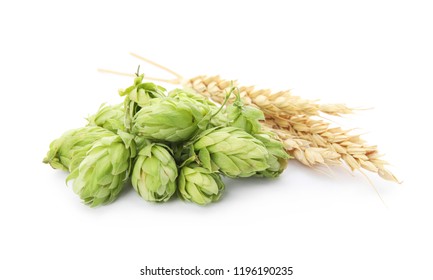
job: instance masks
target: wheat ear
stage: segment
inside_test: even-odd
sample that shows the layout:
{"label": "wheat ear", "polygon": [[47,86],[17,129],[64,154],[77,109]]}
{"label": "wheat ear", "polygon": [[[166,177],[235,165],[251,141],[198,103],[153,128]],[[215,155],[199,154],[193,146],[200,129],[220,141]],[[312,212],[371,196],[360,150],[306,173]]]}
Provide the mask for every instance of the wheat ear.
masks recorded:
{"label": "wheat ear", "polygon": [[295,116],[290,119],[290,125],[284,120],[282,128],[276,124],[275,120],[264,122],[263,126],[276,133],[283,142],[287,152],[293,156],[302,163],[309,166],[313,166],[319,164],[334,165],[339,164],[343,161],[349,166],[352,171],[363,169],[376,173],[383,178],[391,181],[398,182],[397,178],[386,168],[387,162],[382,159],[378,151],[376,146],[369,145],[358,135],[350,135],[350,131],[341,129],[340,127],[330,127],[330,124],[323,120],[317,119],[313,119],[308,116]]}
{"label": "wheat ear", "polygon": [[[391,181],[398,182],[397,178],[385,167],[388,163],[381,159],[376,146],[367,145],[365,141],[358,135],[350,135],[350,131],[335,127],[330,127],[330,123],[320,119],[315,119],[321,112],[336,116],[353,112],[352,110],[344,105],[321,105],[291,95],[289,91],[271,94],[270,90],[254,90],[254,87],[239,86],[235,83],[238,87],[242,98],[245,103],[259,108],[265,113],[267,120],[262,123],[264,127],[276,133],[283,142],[288,153],[304,164],[311,167],[319,164],[330,165],[337,165],[345,162],[353,171],[363,169],[376,173],[383,178]],[[226,91],[231,85],[230,81],[223,80],[217,76],[208,77],[200,76],[187,81],[184,85],[217,102],[221,103],[226,96]]]}
{"label": "wheat ear", "polygon": [[[247,87],[243,86],[239,86],[237,82],[233,80],[233,86],[238,87],[244,102],[248,105],[254,105],[260,108],[266,115],[271,117],[286,118],[298,115],[310,115],[308,116],[318,115],[321,113],[338,116],[344,114],[350,114],[354,110],[342,104],[329,104],[321,105],[314,101],[305,99],[291,94],[290,90],[273,93],[268,89],[256,89],[252,86]],[[224,97],[221,92],[226,90],[232,85],[232,81],[223,80],[218,76],[198,76],[184,82],[184,86],[191,88],[212,99],[217,102],[221,102]]]}

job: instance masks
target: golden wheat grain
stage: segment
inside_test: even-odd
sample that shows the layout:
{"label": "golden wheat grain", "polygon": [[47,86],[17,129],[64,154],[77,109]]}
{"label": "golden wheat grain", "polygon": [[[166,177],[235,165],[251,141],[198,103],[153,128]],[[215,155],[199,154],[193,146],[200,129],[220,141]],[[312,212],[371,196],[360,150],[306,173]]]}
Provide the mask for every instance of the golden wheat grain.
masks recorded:
{"label": "golden wheat grain", "polygon": [[274,132],[279,138],[283,143],[286,150],[289,154],[302,163],[310,167],[314,166],[318,164],[335,165],[341,164],[340,159],[341,158],[340,154],[334,151],[327,148],[321,148],[317,147],[308,139],[303,138],[287,130],[277,127],[274,122],[267,120],[262,123],[262,127],[266,130]]}

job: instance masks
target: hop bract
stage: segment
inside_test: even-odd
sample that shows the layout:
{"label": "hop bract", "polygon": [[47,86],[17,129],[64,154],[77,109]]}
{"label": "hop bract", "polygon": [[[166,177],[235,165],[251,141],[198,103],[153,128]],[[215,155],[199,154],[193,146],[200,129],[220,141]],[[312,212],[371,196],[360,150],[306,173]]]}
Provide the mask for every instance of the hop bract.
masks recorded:
{"label": "hop bract", "polygon": [[73,170],[79,165],[95,142],[100,139],[105,137],[114,136],[115,134],[103,128],[95,126],[83,127],[65,132],[61,137],[53,141],[50,145],[50,149],[43,161],[44,163],[48,163],[54,168],[69,171]]}
{"label": "hop bract", "polygon": [[122,139],[119,135],[116,135],[102,138],[95,142],[83,160],[77,168],[72,171],[67,180],[73,180],[73,191],[78,194],[85,204],[92,206],[96,206],[109,203],[116,199],[121,191],[129,173],[130,159],[131,154],[130,149],[126,147]]}
{"label": "hop bract", "polygon": [[159,144],[151,144],[140,150],[138,154],[134,165],[131,179],[133,187],[141,197],[148,201],[159,202],[167,201],[176,191],[177,166],[175,161],[169,151],[167,146]]}
{"label": "hop bract", "polygon": [[257,176],[268,177],[278,177],[285,169],[287,167],[289,156],[285,151],[284,147],[282,142],[276,139],[276,136],[271,133],[259,132],[261,133],[254,134],[254,137],[261,141],[264,145],[268,151],[269,155],[267,159],[269,166],[266,170],[260,171],[256,173]]}
{"label": "hop bract", "polygon": [[248,177],[253,175],[257,172],[265,170],[269,167],[267,160],[269,155],[263,143],[241,129],[232,127],[227,127],[223,128],[215,128],[204,131],[193,145],[193,148],[203,166],[211,171],[220,171],[225,175],[232,177]]}
{"label": "hop bract", "polygon": [[133,123],[132,132],[143,138],[166,142],[179,142],[189,140],[198,130],[200,121],[209,113],[209,106],[194,106],[194,104],[180,100],[171,99],[167,98],[161,99],[158,98],[151,101],[149,105],[144,107],[135,115]]}
{"label": "hop bract", "polygon": [[224,189],[224,184],[221,179],[220,175],[212,172],[205,168],[199,166],[195,164],[196,165],[185,166],[181,168],[179,176],[178,181],[179,194],[182,199],[193,202],[198,204],[203,205],[216,201],[219,199]]}

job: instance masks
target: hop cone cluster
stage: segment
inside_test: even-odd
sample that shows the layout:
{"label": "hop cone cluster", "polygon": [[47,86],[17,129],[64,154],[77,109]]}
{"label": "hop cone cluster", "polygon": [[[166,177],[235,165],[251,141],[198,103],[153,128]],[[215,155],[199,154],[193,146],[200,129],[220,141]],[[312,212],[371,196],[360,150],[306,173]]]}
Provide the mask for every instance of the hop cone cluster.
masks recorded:
{"label": "hop cone cluster", "polygon": [[272,133],[262,131],[260,123],[264,118],[263,113],[258,109],[244,105],[234,89],[227,93],[227,99],[232,94],[236,94],[236,101],[229,105],[218,106],[198,94],[179,89],[168,92],[163,88],[152,83],[142,83],[143,75],[137,75],[132,86],[118,92],[124,98],[124,102],[114,106],[102,105],[96,113],[89,117],[85,127],[69,131],[51,143],[49,152],[43,162],[49,164],[54,168],[71,172],[66,181],[72,181],[72,187],[86,205],[95,206],[106,204],[116,200],[129,179],[136,193],[145,200],[152,202],[167,202],[176,192],[181,199],[202,205],[217,201],[221,198],[225,187],[222,176],[234,178],[256,176],[273,178],[281,174],[286,166],[288,158],[282,145]]}

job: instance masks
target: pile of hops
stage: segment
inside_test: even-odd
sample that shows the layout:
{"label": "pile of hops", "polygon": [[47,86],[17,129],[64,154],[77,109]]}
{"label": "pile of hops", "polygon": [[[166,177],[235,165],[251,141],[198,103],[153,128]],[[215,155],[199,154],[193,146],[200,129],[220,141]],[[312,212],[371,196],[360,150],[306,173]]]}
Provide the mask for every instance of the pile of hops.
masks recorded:
{"label": "pile of hops", "polygon": [[232,87],[226,92],[226,102],[231,95],[236,99],[228,105],[224,103],[219,106],[196,93],[181,89],[176,89],[170,92],[152,83],[143,83],[143,75],[137,75],[132,86],[118,93],[126,98],[123,103],[115,106],[102,106],[96,114],[88,118],[88,126],[68,131],[50,144],[50,149],[44,161],[56,169],[70,171],[67,181],[72,181],[74,192],[80,196],[84,203],[93,207],[109,203],[115,200],[129,180],[135,190],[143,199],[153,202],[167,202],[176,192],[181,199],[203,205],[216,201],[220,198],[225,187],[221,175],[233,178],[257,176],[274,178],[280,175],[285,168],[290,157],[276,134],[262,128],[261,122],[265,119],[263,112],[258,108],[244,105],[236,88]]}

